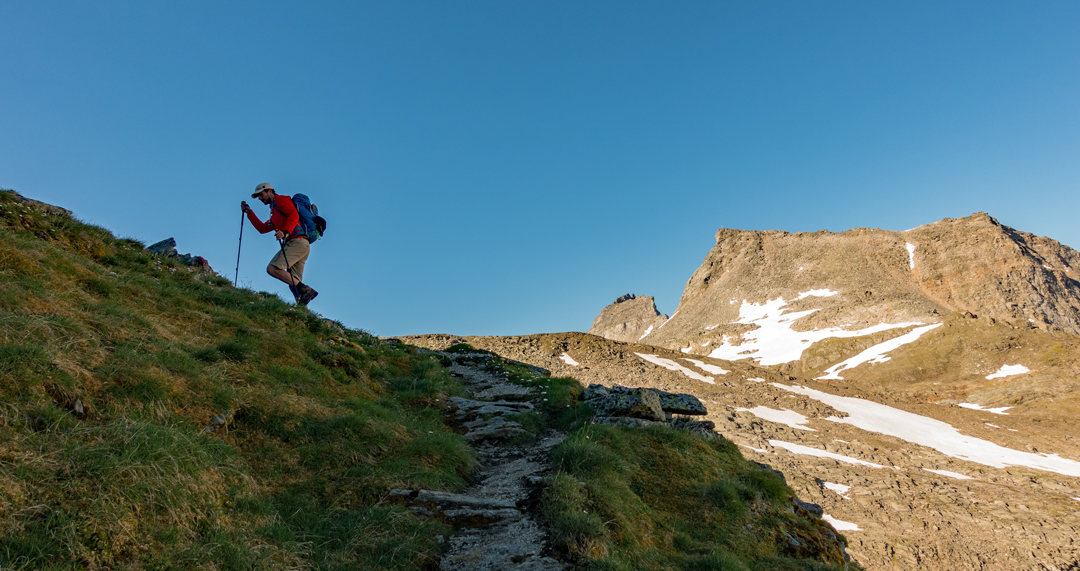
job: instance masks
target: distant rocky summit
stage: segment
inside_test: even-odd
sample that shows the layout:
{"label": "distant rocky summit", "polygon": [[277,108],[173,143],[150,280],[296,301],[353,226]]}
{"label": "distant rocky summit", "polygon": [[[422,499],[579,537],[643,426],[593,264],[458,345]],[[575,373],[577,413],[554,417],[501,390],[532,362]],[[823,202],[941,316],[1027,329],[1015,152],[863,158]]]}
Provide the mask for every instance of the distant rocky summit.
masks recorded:
{"label": "distant rocky summit", "polygon": [[839,233],[825,231],[797,233],[722,229],[716,233],[716,244],[687,283],[677,311],[663,327],[650,297],[623,298],[602,310],[589,332],[614,340],[638,342],[726,359],[752,358],[761,364],[778,364],[800,358],[801,350],[824,338],[866,336],[893,329],[896,335],[910,331],[912,327],[941,322],[946,314],[959,311],[1016,326],[1080,334],[1080,253],[1051,239],[1015,230],[980,212],[964,218],[943,220],[902,232],[862,228]]}
{"label": "distant rocky summit", "polygon": [[653,296],[641,297],[629,293],[618,298],[610,305],[603,309],[594,321],[588,333],[614,340],[626,342],[637,342],[642,338],[657,329],[668,320],[668,316],[662,314],[657,310]]}

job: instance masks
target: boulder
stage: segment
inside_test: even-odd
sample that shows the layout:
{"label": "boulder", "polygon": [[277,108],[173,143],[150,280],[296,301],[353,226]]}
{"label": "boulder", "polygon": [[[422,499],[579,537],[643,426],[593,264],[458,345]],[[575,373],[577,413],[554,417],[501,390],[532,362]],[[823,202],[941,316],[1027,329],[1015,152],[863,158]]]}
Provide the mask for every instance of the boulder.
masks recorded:
{"label": "boulder", "polygon": [[647,388],[636,388],[616,387],[610,390],[598,385],[591,385],[586,390],[584,397],[585,402],[593,409],[597,416],[604,417],[612,416],[638,418],[657,421],[665,421],[667,417],[663,410],[658,392]]}
{"label": "boulder", "polygon": [[[665,413],[687,415],[707,415],[707,409],[698,398],[692,395],[679,393],[671,393],[655,389],[630,388],[616,385],[609,389],[601,385],[593,384],[587,387],[583,396],[586,403],[590,405],[599,416],[631,416],[626,414],[610,412],[616,409],[613,402],[626,397],[636,395],[644,391],[654,392],[659,401],[661,410]],[[657,420],[662,420],[666,417],[657,417]]]}

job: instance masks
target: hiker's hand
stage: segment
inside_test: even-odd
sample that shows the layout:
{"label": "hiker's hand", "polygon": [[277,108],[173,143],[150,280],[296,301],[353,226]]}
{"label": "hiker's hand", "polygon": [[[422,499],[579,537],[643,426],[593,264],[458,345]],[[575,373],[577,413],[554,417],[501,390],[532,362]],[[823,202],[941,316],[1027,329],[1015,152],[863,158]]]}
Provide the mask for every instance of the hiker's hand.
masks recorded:
{"label": "hiker's hand", "polygon": [[246,202],[247,201],[243,201],[242,200],[241,205],[242,212],[246,213],[250,208]]}
{"label": "hiker's hand", "polygon": [[276,230],[275,233],[275,237],[279,240],[283,239],[285,237],[285,233],[284,232],[280,230]]}

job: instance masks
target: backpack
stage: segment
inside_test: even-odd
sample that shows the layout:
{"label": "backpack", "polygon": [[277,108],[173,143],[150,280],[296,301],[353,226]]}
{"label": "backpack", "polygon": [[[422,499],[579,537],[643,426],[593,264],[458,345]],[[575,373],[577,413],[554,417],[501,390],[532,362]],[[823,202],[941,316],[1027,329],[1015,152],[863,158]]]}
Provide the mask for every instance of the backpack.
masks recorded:
{"label": "backpack", "polygon": [[314,242],[325,233],[326,225],[325,219],[320,216],[317,206],[311,204],[310,199],[304,194],[293,194],[291,199],[299,215],[301,226],[293,233],[304,235],[310,243]]}

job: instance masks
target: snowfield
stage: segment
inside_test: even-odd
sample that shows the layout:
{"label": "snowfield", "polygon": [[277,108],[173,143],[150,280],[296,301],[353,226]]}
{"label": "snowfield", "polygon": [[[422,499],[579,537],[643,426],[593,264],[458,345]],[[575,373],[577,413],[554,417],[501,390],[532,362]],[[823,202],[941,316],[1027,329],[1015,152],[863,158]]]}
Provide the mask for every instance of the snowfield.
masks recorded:
{"label": "snowfield", "polygon": [[843,379],[838,373],[846,369],[854,368],[865,363],[877,364],[886,362],[892,358],[885,354],[897,349],[904,345],[914,342],[927,332],[943,325],[939,323],[917,328],[908,333],[873,346],[853,357],[826,369],[826,375],[817,378],[818,380],[831,379]]}
{"label": "snowfield", "polygon": [[782,448],[793,453],[831,459],[847,463],[875,468],[887,468],[885,466],[851,457],[833,453],[828,451],[797,444],[776,440],[767,440],[770,445],[777,448]]}
{"label": "snowfield", "polygon": [[934,449],[948,456],[998,468],[1010,466],[1021,466],[1080,478],[1080,462],[1052,455],[1024,452],[1004,447],[985,440],[961,434],[959,430],[947,423],[863,399],[835,395],[802,386],[789,386],[778,383],[771,383],[776,387],[817,400],[849,415],[844,418],[830,417],[825,420],[854,426],[872,432],[885,434]]}
{"label": "snowfield", "polygon": [[985,378],[989,380],[1022,374],[1030,372],[1028,368],[1020,364],[1015,365],[1004,365],[996,372],[985,377]]}
{"label": "snowfield", "polygon": [[719,375],[723,375],[731,372],[718,366],[704,363],[704,362],[698,360],[687,358],[682,359],[687,361],[698,367],[700,369],[708,373]]}
{"label": "snowfield", "polygon": [[[791,326],[798,320],[820,310],[816,309],[794,312],[785,312],[786,301],[782,297],[759,304],[743,301],[740,310],[740,318],[736,323],[758,325],[757,329],[744,333],[742,344],[736,345],[725,335],[722,344],[709,353],[710,357],[727,360],[754,359],[759,365],[770,366],[798,360],[804,351],[816,342],[829,338],[859,337],[887,330],[926,324],[919,322],[911,322],[891,324],[883,323],[859,330],[845,330],[836,327],[809,331],[795,331]],[[826,288],[800,293],[796,300],[812,297],[830,297],[838,294]]]}
{"label": "snowfield", "polygon": [[779,410],[773,409],[763,406],[758,406],[753,409],[737,408],[735,410],[741,412],[748,412],[759,418],[780,424],[786,425],[792,428],[809,431],[816,431],[806,425],[809,421],[804,415],[787,409]]}
{"label": "snowfield", "polygon": [[635,353],[638,357],[669,370],[680,372],[689,378],[711,384],[715,384],[713,377],[707,377],[697,372],[682,366],[674,361],[651,354],[645,354]]}

